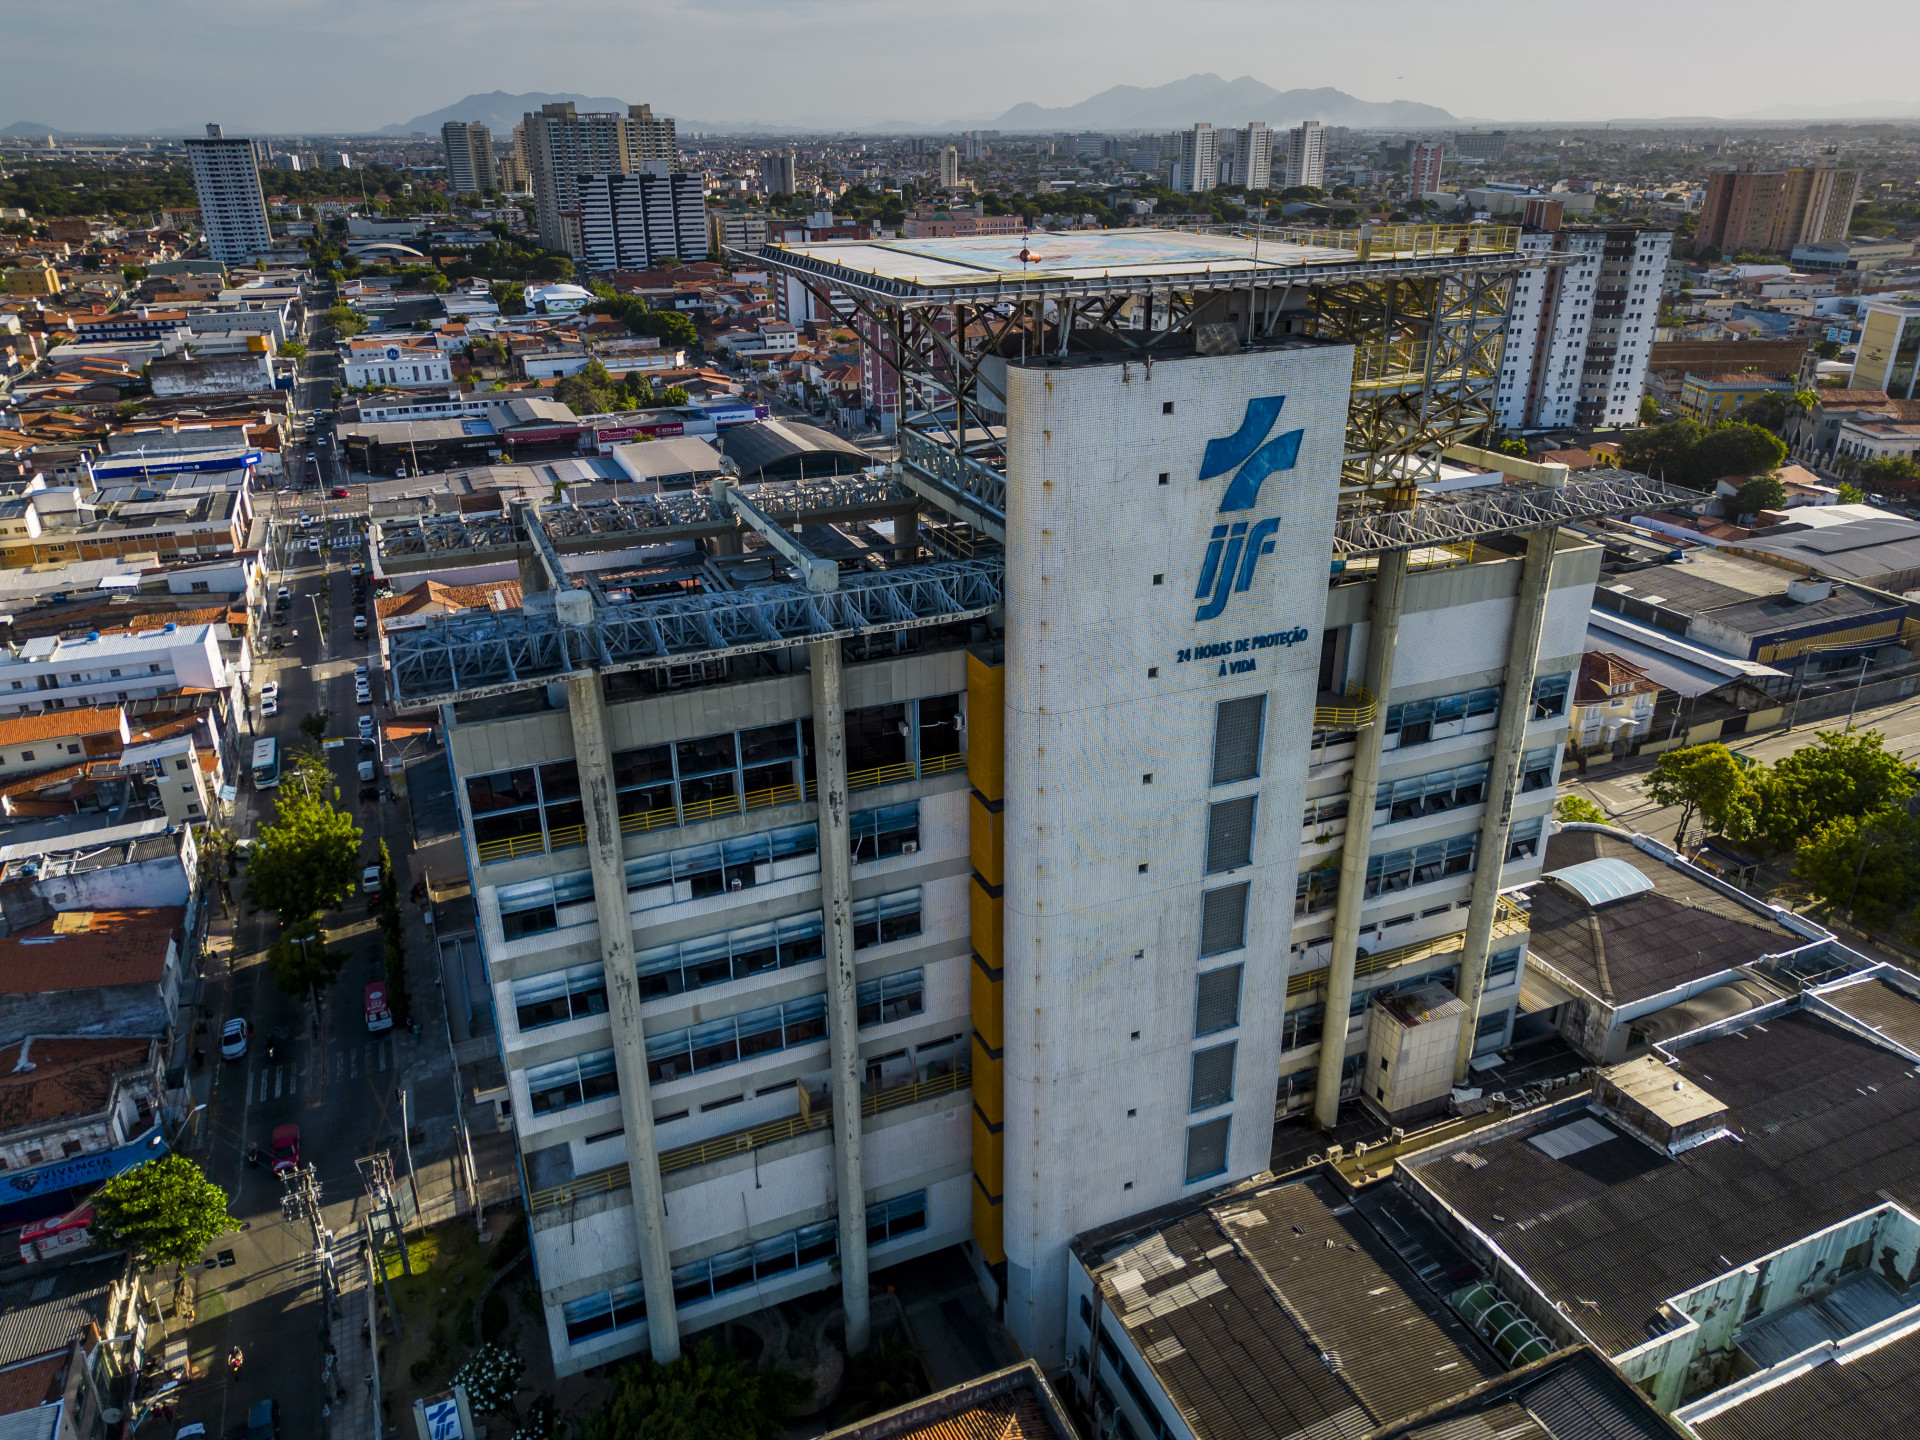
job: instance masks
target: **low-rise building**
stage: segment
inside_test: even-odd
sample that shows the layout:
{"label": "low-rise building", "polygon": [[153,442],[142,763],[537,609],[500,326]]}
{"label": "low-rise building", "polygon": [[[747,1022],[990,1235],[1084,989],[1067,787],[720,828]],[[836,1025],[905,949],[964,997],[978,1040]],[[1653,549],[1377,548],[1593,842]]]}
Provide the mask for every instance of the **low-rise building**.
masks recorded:
{"label": "low-rise building", "polygon": [[[97,1440],[120,1422],[109,1423],[109,1413],[118,1416],[132,1395],[132,1382],[147,1356],[150,1306],[143,1283],[126,1253],[116,1253],[60,1266],[38,1268],[0,1288],[0,1424],[0,1432],[19,1440]],[[49,1213],[29,1201],[8,1207],[39,1218]]]}
{"label": "low-rise building", "polygon": [[1709,375],[1688,374],[1683,381],[1678,398],[1678,409],[1692,418],[1707,423],[1728,419],[1745,403],[1768,393],[1792,393],[1798,386],[1793,376],[1752,373],[1722,373]]}
{"label": "low-rise building", "polygon": [[0,938],[0,1044],[36,1035],[165,1037],[170,1053],[178,1030],[183,910],[168,907],[148,910],[63,911],[38,924]]}
{"label": "low-rise building", "polygon": [[101,1155],[155,1135],[166,1098],[164,1057],[157,1039],[130,1036],[86,1037],[30,1036],[0,1048],[0,1169],[19,1193],[39,1186],[20,1183],[50,1161]]}
{"label": "low-rise building", "polygon": [[1591,649],[1584,653],[1571,704],[1568,738],[1570,748],[1589,755],[1642,740],[1651,732],[1655,703],[1662,686],[1631,660],[1611,651]]}
{"label": "low-rise building", "polygon": [[230,681],[215,625],[182,627],[169,623],[156,629],[120,634],[101,633],[77,639],[50,636],[37,638],[0,653],[0,714],[10,706],[20,715],[84,706],[95,706],[160,695],[184,687],[225,691]]}
{"label": "low-rise building", "polygon": [[80,759],[99,760],[117,758],[131,737],[126,712],[120,705],[49,710],[0,719],[0,776],[11,777],[51,769]]}
{"label": "low-rise building", "polygon": [[355,388],[374,385],[408,388],[430,385],[447,385],[452,379],[450,360],[432,338],[394,335],[351,340],[343,359],[343,384]]}

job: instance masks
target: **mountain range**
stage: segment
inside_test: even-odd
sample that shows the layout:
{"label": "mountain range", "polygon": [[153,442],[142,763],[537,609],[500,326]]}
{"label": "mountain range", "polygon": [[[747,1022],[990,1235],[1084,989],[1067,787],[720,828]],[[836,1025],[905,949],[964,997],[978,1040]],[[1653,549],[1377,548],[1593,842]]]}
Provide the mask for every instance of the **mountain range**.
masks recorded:
{"label": "mountain range", "polygon": [[1186,128],[1201,120],[1220,125],[1241,125],[1257,119],[1276,127],[1315,118],[1326,124],[1368,128],[1416,128],[1454,123],[1456,117],[1442,108],[1405,100],[1373,102],[1330,88],[1278,90],[1247,75],[1231,81],[1206,72],[1156,87],[1114,86],[1072,106],[1046,108],[1029,102],[1012,107],[992,123],[998,129],[1038,131],[1165,129]]}
{"label": "mountain range", "polygon": [[453,121],[475,122],[487,125],[497,141],[510,138],[514,127],[527,113],[537,111],[546,103],[573,102],[581,112],[626,112],[627,102],[607,97],[591,97],[583,94],[534,92],[513,94],[498,90],[484,94],[468,95],[458,102],[399,124],[389,125],[374,133],[401,137],[417,131],[436,138],[443,124]]}

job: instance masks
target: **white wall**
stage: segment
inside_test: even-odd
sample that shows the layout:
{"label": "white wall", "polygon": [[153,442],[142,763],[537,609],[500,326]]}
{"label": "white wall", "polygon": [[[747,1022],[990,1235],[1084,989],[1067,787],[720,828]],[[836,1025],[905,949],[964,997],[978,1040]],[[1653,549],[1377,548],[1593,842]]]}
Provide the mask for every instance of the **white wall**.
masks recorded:
{"label": "white wall", "polygon": [[[1050,1366],[1061,1358],[1068,1239],[1080,1231],[1205,1188],[1183,1184],[1191,1052],[1233,1037],[1240,1043],[1228,1173],[1205,1184],[1261,1171],[1268,1160],[1298,834],[1340,453],[1344,439],[1352,354],[1342,346],[1213,357],[1053,368],[1009,364],[1006,791],[1005,1244],[1009,1263],[1006,1321],[1023,1349]],[[1250,879],[1249,949],[1206,962],[1245,961],[1240,1028],[1197,1042],[1192,1034],[1202,890]],[[1239,432],[1252,398],[1286,397],[1265,439],[1304,430],[1296,466],[1268,476],[1252,509],[1220,513],[1234,471],[1198,480],[1208,441]],[[1278,518],[1275,547],[1217,618],[1202,621],[1196,592],[1214,527]],[[1215,790],[1209,786],[1216,702],[1259,693],[1268,696],[1262,779]],[[1230,875],[1203,876],[1210,801],[1259,796],[1254,863]],[[1182,661],[1182,652],[1276,633],[1296,642]]]}

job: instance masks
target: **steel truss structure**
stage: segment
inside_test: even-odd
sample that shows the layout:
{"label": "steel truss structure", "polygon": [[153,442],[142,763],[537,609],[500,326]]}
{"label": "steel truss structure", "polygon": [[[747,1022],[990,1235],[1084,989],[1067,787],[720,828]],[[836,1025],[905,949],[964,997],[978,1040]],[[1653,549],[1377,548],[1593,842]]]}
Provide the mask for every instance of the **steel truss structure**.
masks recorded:
{"label": "steel truss structure", "polygon": [[530,595],[523,610],[443,617],[418,627],[388,631],[395,707],[406,709],[475,699],[562,682],[583,672],[614,673],[705,662],[836,639],[906,630],[982,618],[1003,605],[1003,563],[996,557],[910,566],[896,570],[844,577],[835,591],[815,592],[798,583],[771,584],[740,591],[624,602],[594,601],[589,624],[563,623],[550,595]]}
{"label": "steel truss structure", "polygon": [[1403,510],[1368,509],[1340,516],[1336,521],[1333,546],[1336,556],[1416,549],[1701,502],[1702,496],[1632,472],[1588,470],[1576,473],[1562,487],[1505,483],[1427,497],[1415,508]]}

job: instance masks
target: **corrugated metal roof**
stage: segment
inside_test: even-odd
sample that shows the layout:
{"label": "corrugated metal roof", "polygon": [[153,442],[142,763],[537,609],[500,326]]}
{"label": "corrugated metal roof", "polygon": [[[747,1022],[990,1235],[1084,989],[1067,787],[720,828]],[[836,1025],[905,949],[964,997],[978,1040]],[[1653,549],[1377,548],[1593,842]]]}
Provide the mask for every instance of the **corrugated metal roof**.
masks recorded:
{"label": "corrugated metal roof", "polygon": [[71,1344],[87,1320],[104,1325],[108,1318],[110,1293],[125,1267],[125,1257],[117,1255],[58,1269],[0,1289],[0,1365],[8,1365],[55,1352]]}
{"label": "corrugated metal roof", "polygon": [[1708,1418],[1689,1422],[1700,1440],[1859,1440],[1865,1437],[1894,1437],[1920,1433],[1920,1337],[1911,1336],[1845,1364],[1827,1363]]}

